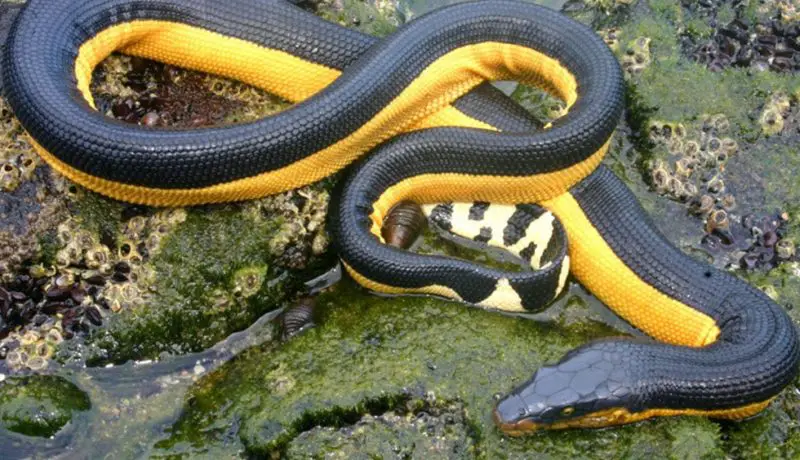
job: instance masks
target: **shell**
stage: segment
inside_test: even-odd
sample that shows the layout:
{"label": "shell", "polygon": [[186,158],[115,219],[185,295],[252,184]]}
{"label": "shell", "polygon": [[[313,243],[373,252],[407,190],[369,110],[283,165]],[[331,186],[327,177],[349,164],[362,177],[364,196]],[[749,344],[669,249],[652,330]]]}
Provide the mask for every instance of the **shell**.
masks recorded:
{"label": "shell", "polygon": [[290,308],[282,315],[281,322],[281,326],[283,330],[283,337],[288,338],[300,332],[305,328],[313,324],[314,308],[316,304],[315,298],[311,297],[303,297],[295,305]]}
{"label": "shell", "polygon": [[420,205],[412,201],[405,200],[399,203],[392,208],[384,220],[381,232],[383,238],[387,245],[404,249],[409,248],[419,236],[427,225],[427,220]]}
{"label": "shell", "polygon": [[775,248],[778,258],[784,260],[792,258],[795,254],[795,248],[794,243],[790,240],[786,239],[782,239],[775,244]]}
{"label": "shell", "polygon": [[735,198],[732,194],[728,194],[724,196],[723,196],[721,200],[721,204],[723,208],[727,211],[731,211],[735,209],[736,207],[736,202]]}

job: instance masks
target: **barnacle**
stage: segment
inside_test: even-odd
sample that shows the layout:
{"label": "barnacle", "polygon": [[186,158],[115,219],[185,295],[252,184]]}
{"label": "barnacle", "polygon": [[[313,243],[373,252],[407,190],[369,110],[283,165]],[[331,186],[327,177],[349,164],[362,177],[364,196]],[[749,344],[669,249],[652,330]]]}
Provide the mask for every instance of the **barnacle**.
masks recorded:
{"label": "barnacle", "polygon": [[143,259],[142,255],[139,253],[136,242],[133,240],[127,238],[120,241],[117,250],[117,255],[120,260],[128,261],[132,263],[141,263]]}
{"label": "barnacle", "polygon": [[795,255],[796,250],[793,241],[786,239],[781,239],[775,244],[775,248],[776,252],[778,258],[784,260],[789,259]]}
{"label": "barnacle", "polygon": [[267,266],[253,266],[237,270],[233,275],[233,293],[235,297],[248,298],[257,293],[263,284],[266,277]]}
{"label": "barnacle", "polygon": [[76,222],[70,219],[58,225],[56,232],[56,237],[61,245],[66,245],[72,242],[74,237],[75,232],[77,228]]}
{"label": "barnacle", "polygon": [[673,127],[673,132],[675,137],[679,139],[683,139],[686,137],[687,133],[686,127],[682,124],[680,123],[676,123]]}
{"label": "barnacle", "polygon": [[157,254],[160,248],[163,237],[163,233],[152,233],[144,240],[144,246],[147,250],[150,256]]}
{"label": "barnacle", "polygon": [[84,258],[86,266],[90,269],[98,269],[110,262],[111,258],[111,250],[106,246],[101,244],[97,244],[86,251]]}
{"label": "barnacle", "polygon": [[719,194],[725,192],[725,185],[723,179],[718,175],[713,176],[707,183],[707,189],[709,193],[714,194]]}
{"label": "barnacle", "polygon": [[718,137],[714,136],[709,136],[706,146],[706,149],[710,154],[715,155],[722,150],[722,142]]}
{"label": "barnacle", "polygon": [[685,199],[689,199],[696,196],[699,191],[698,190],[695,184],[694,184],[690,182],[684,184],[683,189],[684,187]]}
{"label": "barnacle", "polygon": [[673,176],[669,180],[668,185],[669,193],[674,197],[679,199],[684,196],[684,190],[683,183],[677,178]]}
{"label": "barnacle", "polygon": [[18,155],[16,160],[17,166],[20,172],[20,176],[22,180],[30,180],[33,176],[33,174],[40,161],[38,156],[33,154],[32,152],[23,152]]}
{"label": "barnacle", "polygon": [[736,201],[733,195],[731,194],[727,194],[721,198],[720,202],[722,207],[727,211],[731,211],[735,209],[736,207]]}
{"label": "barnacle", "polygon": [[700,149],[701,151],[700,144],[695,140],[689,140],[684,143],[684,148],[683,152],[686,157],[690,158],[695,159],[699,157]]}
{"label": "barnacle", "polygon": [[693,158],[685,157],[680,159],[676,162],[675,169],[675,175],[681,177],[685,179],[690,177],[695,169],[696,162]]}
{"label": "barnacle", "polygon": [[97,243],[95,236],[87,230],[82,229],[78,230],[74,238],[75,242],[80,249],[82,253],[96,245]]}
{"label": "barnacle", "polygon": [[728,230],[730,224],[727,212],[724,210],[718,209],[713,211],[712,211],[707,220],[706,225],[706,231],[710,233],[716,230],[720,230],[723,231]]}
{"label": "barnacle", "polygon": [[652,120],[649,122],[648,131],[650,140],[654,142],[658,142],[663,139],[662,128],[663,130],[664,123],[656,120]]}
{"label": "barnacle", "polygon": [[762,128],[762,132],[767,135],[774,135],[782,132],[784,125],[784,118],[778,111],[771,107],[765,109],[760,117],[759,122]]}
{"label": "barnacle", "polygon": [[676,137],[674,137],[667,142],[667,148],[669,152],[673,155],[677,155],[681,154],[684,148],[683,141]]}
{"label": "barnacle", "polygon": [[133,239],[140,238],[143,234],[146,228],[148,221],[144,216],[135,216],[127,221],[124,232],[127,237]]}
{"label": "barnacle", "polygon": [[710,116],[708,120],[708,124],[718,133],[726,132],[730,128],[730,123],[728,119],[725,115],[720,113]]}
{"label": "barnacle", "polygon": [[722,138],[722,145],[723,151],[727,152],[730,156],[738,151],[738,143],[734,140],[730,138]]}
{"label": "barnacle", "polygon": [[666,192],[669,186],[669,182],[671,178],[671,175],[665,164],[661,161],[657,161],[655,165],[651,171],[651,177],[653,185],[657,192],[662,193]]}
{"label": "barnacle", "polygon": [[4,163],[0,168],[0,190],[7,192],[15,191],[21,182],[21,172],[16,166],[10,163]]}
{"label": "barnacle", "polygon": [[695,214],[699,215],[703,215],[707,214],[712,211],[715,205],[715,201],[714,198],[708,195],[703,195],[693,200],[690,204],[690,211]]}

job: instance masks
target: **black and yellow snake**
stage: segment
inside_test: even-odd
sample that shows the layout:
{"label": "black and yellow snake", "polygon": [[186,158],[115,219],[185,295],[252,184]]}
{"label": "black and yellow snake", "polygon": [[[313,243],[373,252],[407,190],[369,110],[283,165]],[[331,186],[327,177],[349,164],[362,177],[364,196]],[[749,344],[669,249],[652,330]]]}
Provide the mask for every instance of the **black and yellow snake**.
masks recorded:
{"label": "black and yellow snake", "polygon": [[[540,428],[595,427],[631,422],[655,416],[687,414],[739,419],[758,413],[795,377],[799,365],[796,329],[784,311],[756,288],[684,255],[659,234],[628,189],[600,164],[623,107],[623,80],[615,57],[591,30],[552,11],[528,4],[496,0],[453,5],[417,19],[381,41],[324,21],[280,0],[31,0],[13,26],[2,62],[5,95],[42,157],[57,171],[92,190],[126,201],[156,205],[185,205],[248,199],[292,189],[326,177],[363,157],[343,186],[333,210],[333,229],[344,265],[358,282],[372,289],[392,293],[428,293],[504,310],[536,309],[548,304],[563,284],[562,264],[552,264],[541,271],[505,272],[456,259],[420,255],[384,245],[379,230],[388,211],[398,202],[480,201],[511,204],[537,203],[560,220],[566,235],[571,274],[616,313],[656,340],[614,339],[591,343],[569,353],[559,363],[539,369],[531,379],[499,403],[494,416],[501,428],[512,435]],[[298,103],[293,108],[257,122],[196,130],[150,129],[116,122],[95,111],[89,88],[93,69],[114,50],[236,79]],[[539,131],[526,113],[483,82],[508,78],[539,86],[565,101],[569,113]]]}

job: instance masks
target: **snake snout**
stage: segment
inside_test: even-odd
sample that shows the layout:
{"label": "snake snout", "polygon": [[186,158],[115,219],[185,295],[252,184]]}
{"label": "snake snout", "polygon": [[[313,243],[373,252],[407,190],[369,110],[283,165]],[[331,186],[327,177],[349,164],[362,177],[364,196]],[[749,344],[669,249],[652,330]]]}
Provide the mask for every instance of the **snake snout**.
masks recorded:
{"label": "snake snout", "polygon": [[571,427],[595,427],[598,420],[607,418],[604,411],[614,408],[624,408],[631,404],[631,377],[626,367],[618,360],[614,349],[620,346],[625,347],[628,343],[595,343],[581,348],[569,354],[559,364],[541,367],[529,380],[499,402],[494,413],[495,420],[500,428],[508,434],[516,435],[541,429],[553,429]]}

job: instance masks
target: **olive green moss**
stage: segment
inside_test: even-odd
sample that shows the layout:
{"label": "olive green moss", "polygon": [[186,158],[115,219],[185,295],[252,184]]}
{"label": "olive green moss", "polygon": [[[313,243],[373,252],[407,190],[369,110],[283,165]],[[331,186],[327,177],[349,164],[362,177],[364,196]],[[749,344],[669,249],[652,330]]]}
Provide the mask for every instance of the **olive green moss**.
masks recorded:
{"label": "olive green moss", "polygon": [[713,72],[683,56],[679,43],[679,33],[685,33],[688,22],[692,28],[708,31],[707,19],[674,13],[675,9],[680,10],[680,2],[673,0],[649,0],[650,11],[645,10],[634,16],[623,26],[619,41],[625,43],[638,37],[647,37],[651,39],[650,46],[653,62],[635,83],[641,105],[655,111],[654,117],[666,120],[695,120],[705,113],[724,113],[731,121],[734,132],[755,141],[760,135],[758,126],[753,123],[752,115],[758,113],[767,96],[779,91],[791,94],[798,84],[798,77],[772,72],[755,72],[744,69],[727,69],[721,72]]}
{"label": "olive green moss", "polygon": [[78,216],[82,226],[97,235],[117,235],[120,231],[122,227],[124,204],[118,201],[112,200],[78,186],[72,184],[68,186],[72,191],[71,195],[72,199],[73,215]]}
{"label": "olive green moss", "polygon": [[88,396],[71,383],[59,377],[53,376],[31,376],[29,377],[15,377],[7,379],[0,384],[0,427],[13,432],[29,436],[44,437],[51,437],[72,420],[75,413],[89,410],[91,406]]}

